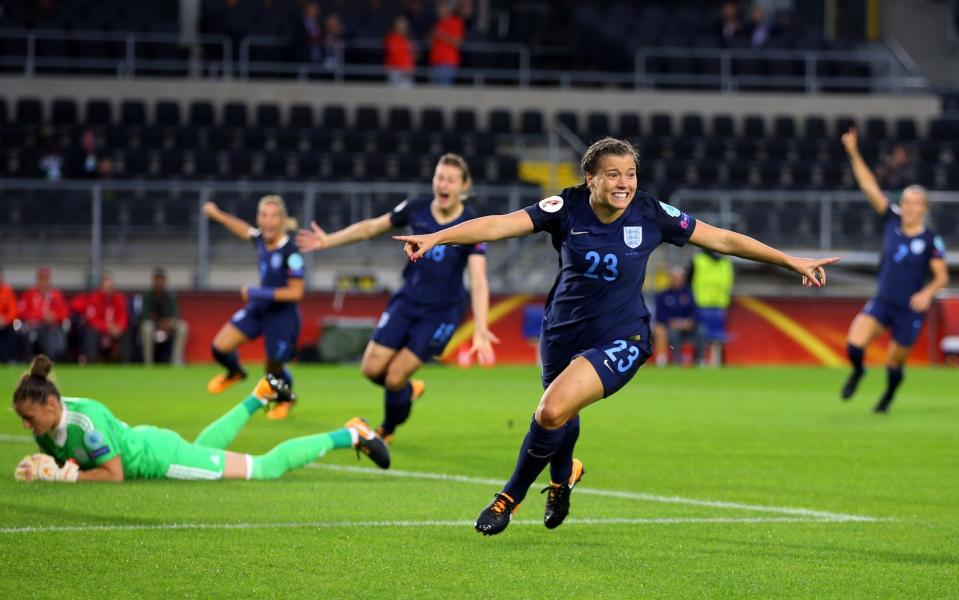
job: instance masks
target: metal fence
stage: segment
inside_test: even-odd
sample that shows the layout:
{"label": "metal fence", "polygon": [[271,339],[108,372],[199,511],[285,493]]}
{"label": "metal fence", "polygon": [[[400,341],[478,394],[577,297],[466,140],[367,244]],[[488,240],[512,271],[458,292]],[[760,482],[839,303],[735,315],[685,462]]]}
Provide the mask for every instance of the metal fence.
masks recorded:
{"label": "metal fence", "polygon": [[[905,92],[927,88],[926,79],[887,47],[877,46],[862,50],[803,50],[699,48],[642,48],[635,53],[632,73],[543,69],[534,67],[537,58],[548,54],[521,43],[466,42],[461,46],[463,65],[455,75],[459,84],[483,85],[491,82],[528,87],[610,86],[626,89],[643,89],[653,87],[685,87],[727,90],[756,88],[814,93],[826,90]],[[188,44],[177,34],[151,33],[0,29],[0,70],[32,76],[44,72],[113,74],[119,77],[166,75],[203,77],[274,78],[385,81],[389,75],[382,63],[382,39],[353,39],[345,41],[330,60],[322,63],[299,63],[286,60],[287,38],[251,34],[236,43],[222,35],[200,35]],[[428,80],[430,70],[421,66],[413,72],[418,80]],[[848,73],[842,65],[853,67]]]}

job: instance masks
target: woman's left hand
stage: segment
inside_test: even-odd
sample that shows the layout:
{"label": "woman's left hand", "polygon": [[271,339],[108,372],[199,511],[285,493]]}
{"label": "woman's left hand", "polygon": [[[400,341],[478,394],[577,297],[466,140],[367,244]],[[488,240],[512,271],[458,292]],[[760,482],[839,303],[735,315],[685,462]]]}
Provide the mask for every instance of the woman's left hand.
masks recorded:
{"label": "woman's left hand", "polygon": [[797,258],[793,257],[790,261],[789,268],[803,276],[802,282],[804,287],[823,287],[826,283],[826,275],[824,266],[838,262],[840,257],[832,257],[821,259]]}
{"label": "woman's left hand", "polygon": [[481,329],[477,328],[473,333],[472,342],[472,346],[469,351],[470,355],[475,354],[480,365],[486,367],[493,366],[495,362],[495,353],[492,347],[492,343],[500,343],[500,339],[487,329]]}
{"label": "woman's left hand", "polygon": [[401,235],[393,236],[393,239],[405,242],[404,250],[412,262],[415,262],[421,258],[431,249],[436,245],[434,234],[426,234],[422,235]]}

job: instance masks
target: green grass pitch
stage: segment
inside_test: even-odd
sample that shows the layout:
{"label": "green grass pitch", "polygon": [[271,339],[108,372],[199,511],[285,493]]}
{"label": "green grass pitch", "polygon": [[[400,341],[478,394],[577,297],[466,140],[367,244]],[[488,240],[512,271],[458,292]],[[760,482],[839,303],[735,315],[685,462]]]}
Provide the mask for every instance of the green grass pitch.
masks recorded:
{"label": "green grass pitch", "polygon": [[[519,445],[540,393],[534,368],[424,368],[428,389],[393,444],[393,476],[371,470],[350,451],[332,452],[315,465],[271,482],[130,482],[119,485],[17,484],[12,477],[16,461],[34,449],[7,403],[0,424],[0,593],[5,597],[491,597],[789,597],[935,598],[959,596],[959,373],[948,370],[910,369],[890,416],[870,413],[885,375],[873,368],[852,403],[838,401],[843,372],[823,369],[657,369],[647,365],[624,391],[585,410],[577,453],[588,473],[573,495],[570,520],[555,531],[541,525],[543,500],[537,483],[505,534],[487,539],[473,532],[471,522],[511,472]],[[215,398],[204,391],[214,368],[63,367],[56,370],[64,394],[97,398],[128,423],[170,427],[189,439],[252,389],[253,380]],[[257,414],[231,449],[259,454],[284,438],[332,429],[358,413],[379,422],[382,396],[354,367],[294,366],[301,401],[288,421],[272,422]],[[0,387],[10,393],[21,369],[0,367]]]}

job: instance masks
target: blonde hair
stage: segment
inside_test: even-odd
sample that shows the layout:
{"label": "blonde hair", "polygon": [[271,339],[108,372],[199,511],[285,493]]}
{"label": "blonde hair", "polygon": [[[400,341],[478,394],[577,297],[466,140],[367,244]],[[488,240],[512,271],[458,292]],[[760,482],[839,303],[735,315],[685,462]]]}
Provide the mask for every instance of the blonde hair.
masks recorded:
{"label": "blonde hair", "polygon": [[257,206],[258,213],[266,204],[272,204],[280,208],[283,218],[284,229],[288,231],[296,231],[298,228],[298,223],[296,219],[289,216],[286,205],[282,197],[278,195],[272,194],[261,197]]}
{"label": "blonde hair", "polygon": [[928,190],[924,186],[917,184],[912,184],[903,189],[900,197],[900,201],[904,198],[907,193],[912,192],[918,193],[921,197],[926,207],[929,208],[930,203],[929,200]]}

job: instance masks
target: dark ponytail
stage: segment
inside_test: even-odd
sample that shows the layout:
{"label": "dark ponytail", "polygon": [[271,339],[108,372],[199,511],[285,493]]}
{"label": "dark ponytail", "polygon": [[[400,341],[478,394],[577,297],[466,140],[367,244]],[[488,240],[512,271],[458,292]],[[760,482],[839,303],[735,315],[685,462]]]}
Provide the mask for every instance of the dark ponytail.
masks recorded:
{"label": "dark ponytail", "polygon": [[51,394],[60,399],[60,394],[56,386],[49,378],[54,363],[45,355],[39,353],[32,361],[28,372],[22,375],[13,395],[13,403],[17,404],[25,401],[29,401],[39,404],[46,404],[47,399]]}

